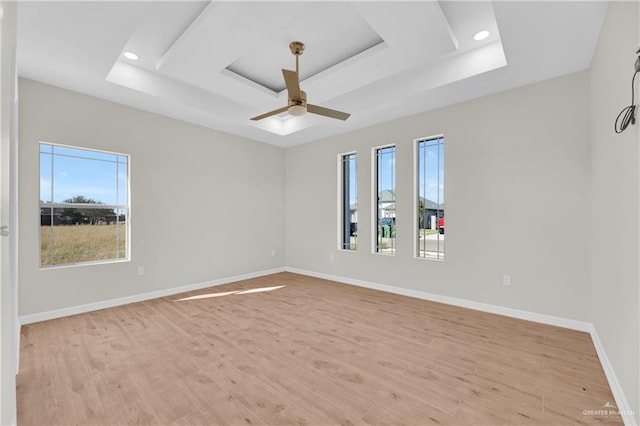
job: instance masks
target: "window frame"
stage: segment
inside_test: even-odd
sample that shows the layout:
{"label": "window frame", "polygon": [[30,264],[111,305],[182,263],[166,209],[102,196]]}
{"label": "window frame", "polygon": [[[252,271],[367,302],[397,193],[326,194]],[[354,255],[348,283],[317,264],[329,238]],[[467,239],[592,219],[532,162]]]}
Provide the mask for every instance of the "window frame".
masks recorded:
{"label": "window frame", "polygon": [[358,252],[358,240],[356,239],[356,249],[350,249],[344,248],[344,210],[345,212],[344,205],[344,158],[348,156],[355,155],[356,169],[356,196],[357,198],[358,183],[357,174],[358,155],[358,151],[350,151],[338,154],[337,159],[337,240],[337,245],[338,251],[347,252]]}
{"label": "window frame", "polygon": [[[371,246],[371,253],[376,255],[391,256],[396,256],[397,252],[397,244],[394,248],[393,253],[384,253],[379,251],[378,242],[378,207],[379,203],[378,182],[378,151],[387,148],[394,148],[395,161],[397,161],[397,150],[398,146],[395,142],[382,145],[371,147],[371,202],[372,225],[371,232],[372,237]],[[394,168],[394,195],[396,191],[397,168]],[[396,240],[397,238],[397,228],[395,228],[396,232]],[[397,203],[397,199],[393,202]]]}
{"label": "window frame", "polygon": [[[419,147],[421,142],[442,139],[442,155],[444,155],[444,145],[445,137],[443,133],[442,133],[414,139],[413,144],[414,165],[413,170],[413,180],[414,184],[413,189],[414,206],[413,211],[413,224],[414,246],[413,255],[414,259],[431,261],[444,262],[446,258],[446,252],[443,250],[442,254],[438,253],[438,258],[424,257],[419,255],[420,249],[420,244],[419,211],[420,207],[419,200],[420,196],[419,191],[419,164],[420,158]],[[446,168],[443,163],[443,175],[445,172]],[[445,189],[443,187],[443,199]],[[443,182],[446,181],[443,177]]]}
{"label": "window frame", "polygon": [[[131,155],[108,150],[78,146],[40,140],[37,145],[38,147],[38,207],[37,224],[36,229],[38,229],[38,258],[39,270],[45,270],[96,265],[116,263],[131,262],[131,227],[132,219],[131,196]],[[47,145],[52,147],[52,159],[54,155],[53,148],[58,147],[113,155],[117,156],[126,157],[126,178],[127,176],[126,189],[127,193],[126,200],[126,206],[115,204],[102,204],[96,205],[88,204],[73,204],[76,206],[82,206],[88,208],[109,208],[126,211],[125,233],[126,237],[125,245],[126,255],[124,258],[118,258],[65,263],[61,264],[45,265],[42,264],[43,257],[41,249],[42,245],[42,208],[57,208],[66,206],[68,203],[45,202],[40,200],[41,183],[42,153],[42,145]],[[53,229],[53,222],[51,226]]]}

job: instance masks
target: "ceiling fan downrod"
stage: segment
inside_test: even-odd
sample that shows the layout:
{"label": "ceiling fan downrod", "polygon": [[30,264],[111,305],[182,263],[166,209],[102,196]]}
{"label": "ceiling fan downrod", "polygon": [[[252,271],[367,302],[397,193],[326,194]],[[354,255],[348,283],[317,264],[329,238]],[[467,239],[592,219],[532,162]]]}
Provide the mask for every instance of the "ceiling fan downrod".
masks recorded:
{"label": "ceiling fan downrod", "polygon": [[292,41],[289,46],[292,54],[295,55],[296,61],[296,74],[300,75],[299,74],[299,57],[303,52],[305,47],[304,43],[303,43],[299,41]]}

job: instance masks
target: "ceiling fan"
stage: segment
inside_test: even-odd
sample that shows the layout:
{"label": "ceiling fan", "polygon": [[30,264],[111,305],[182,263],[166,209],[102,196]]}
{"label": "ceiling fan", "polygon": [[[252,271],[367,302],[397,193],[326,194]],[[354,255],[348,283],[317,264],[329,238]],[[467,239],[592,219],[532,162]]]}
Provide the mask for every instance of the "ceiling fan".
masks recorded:
{"label": "ceiling fan", "polygon": [[301,41],[293,41],[289,46],[292,53],[296,58],[296,71],[282,69],[283,74],[288,94],[288,105],[255,117],[250,119],[256,121],[287,111],[293,116],[300,116],[308,112],[324,116],[341,120],[346,120],[351,114],[307,103],[307,97],[305,92],[300,89],[299,80],[299,56],[303,53],[305,46]]}

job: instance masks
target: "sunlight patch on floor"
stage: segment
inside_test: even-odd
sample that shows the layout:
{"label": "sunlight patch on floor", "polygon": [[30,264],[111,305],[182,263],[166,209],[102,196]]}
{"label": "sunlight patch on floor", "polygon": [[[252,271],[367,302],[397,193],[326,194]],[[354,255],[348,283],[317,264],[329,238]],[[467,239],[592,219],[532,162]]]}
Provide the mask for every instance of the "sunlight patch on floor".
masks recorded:
{"label": "sunlight patch on floor", "polygon": [[266,292],[276,290],[287,286],[282,284],[281,286],[267,287],[258,288],[246,290],[241,290],[235,291],[214,293],[210,293],[192,296],[176,300],[177,301],[188,301],[195,300],[212,298],[225,296],[232,295],[238,295],[255,293]]}

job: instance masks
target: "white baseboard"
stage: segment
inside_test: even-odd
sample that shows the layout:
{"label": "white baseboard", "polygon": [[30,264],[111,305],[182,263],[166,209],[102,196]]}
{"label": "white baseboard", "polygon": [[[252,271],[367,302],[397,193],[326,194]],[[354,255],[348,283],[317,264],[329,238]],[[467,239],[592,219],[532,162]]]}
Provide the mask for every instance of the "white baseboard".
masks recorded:
{"label": "white baseboard", "polygon": [[638,424],[631,408],[627,400],[613,368],[595,328],[592,324],[590,333],[596,350],[610,387],[616,402],[616,406],[622,417],[624,424],[628,426],[637,426]]}
{"label": "white baseboard", "polygon": [[290,267],[283,268],[288,272],[320,278],[338,282],[382,291],[431,301],[505,316],[590,333],[594,345],[613,394],[615,401],[625,425],[630,426],[637,426],[637,423],[612,366],[607,356],[603,346],[592,323],[580,321],[559,317],[477,302],[425,292],[343,277]]}
{"label": "white baseboard", "polygon": [[285,267],[286,271],[353,285],[382,291],[441,303],[520,319],[586,332],[590,332],[593,328],[591,323],[559,317],[499,306],[431,293],[397,287],[365,281],[337,276],[289,267]]}
{"label": "white baseboard", "polygon": [[284,272],[285,268],[277,268],[266,270],[213,280],[184,286],[166,289],[114,299],[54,310],[33,314],[18,317],[19,324],[24,325],[47,320],[113,307],[158,298],[220,285],[248,279],[255,278],[280,272]]}

